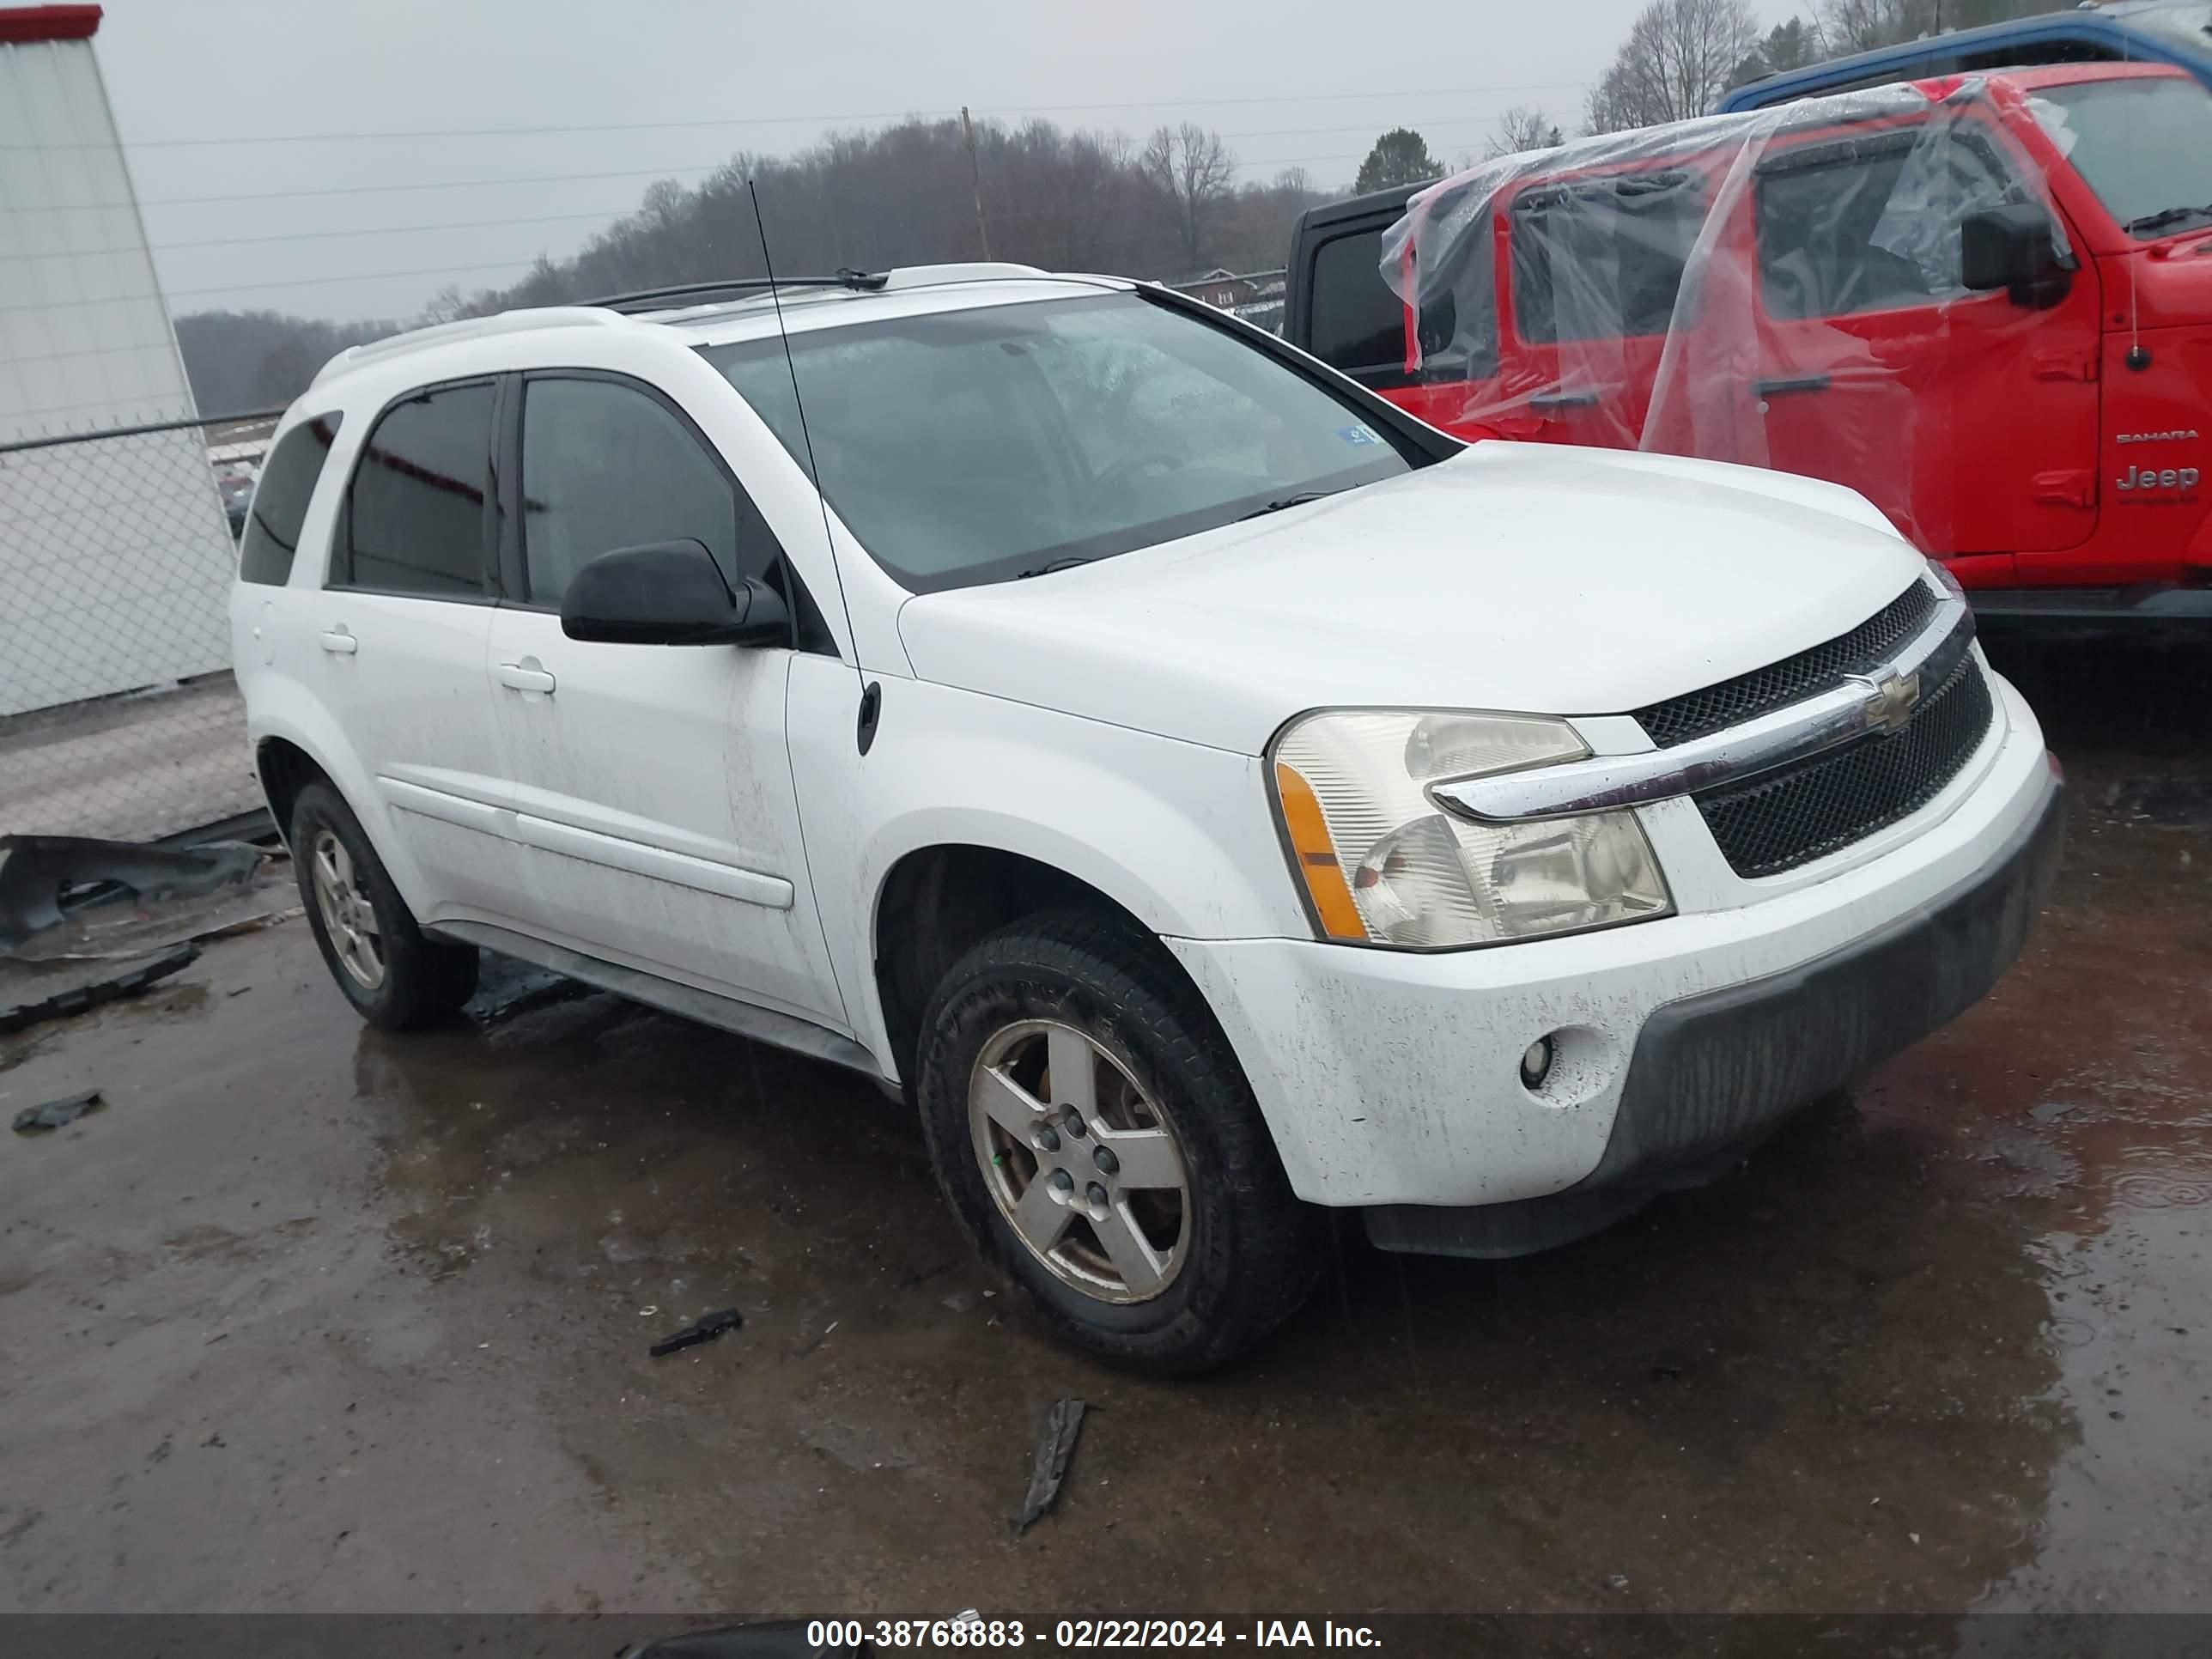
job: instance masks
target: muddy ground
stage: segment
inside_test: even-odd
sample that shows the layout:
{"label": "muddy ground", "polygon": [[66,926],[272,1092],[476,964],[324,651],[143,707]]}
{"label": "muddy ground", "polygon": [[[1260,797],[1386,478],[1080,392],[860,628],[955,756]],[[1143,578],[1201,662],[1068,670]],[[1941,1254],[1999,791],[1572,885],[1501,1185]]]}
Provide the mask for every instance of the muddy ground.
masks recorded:
{"label": "muddy ground", "polygon": [[[185,975],[139,1000],[0,1039],[0,1111],[98,1085],[105,1109],[37,1140],[0,1133],[0,1604],[22,1609],[863,1611],[1775,1610],[2212,1607],[2212,828],[2196,787],[2212,782],[2212,678],[2191,654],[2049,647],[2003,659],[2045,712],[2076,790],[2071,860],[2027,958],[1989,1001],[1866,1083],[1850,1106],[1798,1123],[1734,1177],[1553,1255],[1503,1266],[1394,1258],[1346,1233],[1324,1292],[1279,1342],[1229,1376],[1169,1387],[1109,1375],[1051,1346],[975,1267],[937,1200],[908,1115],[850,1077],[595,994],[501,973],[462,1026],[404,1041],[362,1029],[327,981],[303,922],[216,944]],[[1094,1406],[1060,1510],[1018,1542],[1008,1530],[1042,1409],[1068,1393]],[[649,1340],[726,1304],[747,1323],[720,1343],[655,1361]]]}

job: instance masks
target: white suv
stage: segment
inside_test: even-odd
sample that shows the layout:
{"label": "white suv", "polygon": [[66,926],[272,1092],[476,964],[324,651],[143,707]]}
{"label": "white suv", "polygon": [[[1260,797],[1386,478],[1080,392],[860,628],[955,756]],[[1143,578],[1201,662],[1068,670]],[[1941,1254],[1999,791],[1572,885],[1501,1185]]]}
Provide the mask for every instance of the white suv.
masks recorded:
{"label": "white suv", "polygon": [[1162,1370],[1201,1369],[1261,1337],[1308,1292],[1322,1207],[1356,1208],[1384,1248],[1496,1256],[1573,1238],[1733,1161],[1790,1110],[1838,1089],[1979,998],[2017,952],[2058,848],[2060,786],[2030,709],[1984,662],[1964,601],[1860,496],[1823,482],[1657,456],[1453,441],[1260,331],[1155,287],[993,265],[684,291],[463,321],[342,353],[284,418],[244,539],[235,651],[258,767],[336,982],[367,1019],[398,1030],[445,1017],[469,995],[483,946],[866,1073],[913,1100],[952,1207],[1061,1334],[1099,1354]]}

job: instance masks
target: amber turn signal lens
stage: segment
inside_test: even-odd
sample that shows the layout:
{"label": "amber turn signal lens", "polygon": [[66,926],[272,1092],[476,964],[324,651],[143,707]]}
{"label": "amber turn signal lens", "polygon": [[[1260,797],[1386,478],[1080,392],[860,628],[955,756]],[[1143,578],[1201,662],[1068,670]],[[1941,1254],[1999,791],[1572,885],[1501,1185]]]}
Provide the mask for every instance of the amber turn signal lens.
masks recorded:
{"label": "amber turn signal lens", "polygon": [[1344,876],[1318,800],[1307,780],[1291,766],[1277,761],[1273,773],[1283,821],[1316,917],[1326,935],[1333,939],[1364,941],[1369,935]]}

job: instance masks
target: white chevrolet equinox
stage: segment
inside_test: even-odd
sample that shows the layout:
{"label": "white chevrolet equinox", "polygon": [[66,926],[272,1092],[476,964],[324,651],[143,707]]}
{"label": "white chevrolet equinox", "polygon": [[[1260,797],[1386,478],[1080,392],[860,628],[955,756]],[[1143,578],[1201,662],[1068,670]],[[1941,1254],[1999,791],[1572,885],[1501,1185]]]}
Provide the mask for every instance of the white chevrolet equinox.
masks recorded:
{"label": "white chevrolet equinox", "polygon": [[2060,784],[2030,709],[1985,664],[1960,594],[1856,494],[1808,478],[1662,457],[1449,439],[1293,349],[1182,296],[1133,283],[994,265],[682,289],[457,322],[343,352],[284,416],[252,511],[234,603],[236,658],[258,770],[334,980],[366,1019],[399,1030],[451,1015],[488,948],[867,1075],[914,1103],[944,1192],[975,1241],[1067,1340],[1125,1364],[1190,1372],[1251,1345],[1307,1295],[1324,1207],[1356,1210],[1384,1249],[1496,1257],[1570,1240],[1729,1165],[1794,1109],[1836,1091],[1981,997],[2020,950],[2061,840]]}

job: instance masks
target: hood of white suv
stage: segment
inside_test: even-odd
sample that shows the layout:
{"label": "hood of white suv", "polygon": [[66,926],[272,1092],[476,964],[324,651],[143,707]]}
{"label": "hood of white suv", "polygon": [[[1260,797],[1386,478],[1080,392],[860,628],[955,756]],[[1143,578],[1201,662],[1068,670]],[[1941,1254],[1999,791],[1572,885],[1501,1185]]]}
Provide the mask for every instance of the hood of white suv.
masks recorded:
{"label": "hood of white suv", "polygon": [[1325,706],[1450,707],[1570,715],[1621,713],[1762,666],[1851,629],[1904,590],[1923,562],[1862,496],[1820,481],[1712,463],[1562,447],[1484,442],[1446,464],[1304,507],[1045,576],[916,597],[900,611],[901,638],[922,678],[1170,737],[1255,755],[1291,714]]}

